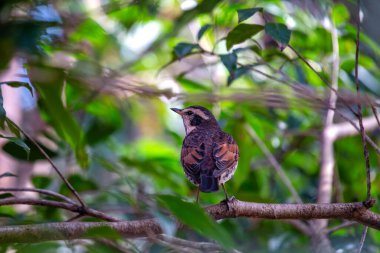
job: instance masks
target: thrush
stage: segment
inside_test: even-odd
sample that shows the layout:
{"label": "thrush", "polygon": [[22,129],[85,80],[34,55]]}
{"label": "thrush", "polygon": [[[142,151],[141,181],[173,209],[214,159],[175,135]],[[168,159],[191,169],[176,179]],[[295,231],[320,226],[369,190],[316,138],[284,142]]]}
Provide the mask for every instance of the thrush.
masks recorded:
{"label": "thrush", "polygon": [[231,135],[222,131],[215,118],[211,112],[205,108],[200,106],[191,106],[184,109],[170,108],[182,117],[185,129],[186,135],[183,141],[181,153],[181,163],[184,169],[185,174],[192,183],[198,186],[196,201],[198,203],[199,195],[199,191],[207,193],[211,192],[215,192],[219,190],[219,185],[222,186],[226,197],[226,201],[230,200],[223,184],[232,177],[237,167],[239,156],[239,152],[238,147]]}

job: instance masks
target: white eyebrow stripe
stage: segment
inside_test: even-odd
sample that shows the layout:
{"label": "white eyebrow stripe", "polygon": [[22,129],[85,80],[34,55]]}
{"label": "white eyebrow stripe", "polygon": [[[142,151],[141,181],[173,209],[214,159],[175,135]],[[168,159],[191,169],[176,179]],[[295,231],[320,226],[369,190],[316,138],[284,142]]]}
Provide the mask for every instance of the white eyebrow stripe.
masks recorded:
{"label": "white eyebrow stripe", "polygon": [[202,110],[198,109],[191,108],[189,109],[185,109],[184,112],[191,111],[192,111],[196,114],[203,118],[203,119],[208,120],[209,118]]}

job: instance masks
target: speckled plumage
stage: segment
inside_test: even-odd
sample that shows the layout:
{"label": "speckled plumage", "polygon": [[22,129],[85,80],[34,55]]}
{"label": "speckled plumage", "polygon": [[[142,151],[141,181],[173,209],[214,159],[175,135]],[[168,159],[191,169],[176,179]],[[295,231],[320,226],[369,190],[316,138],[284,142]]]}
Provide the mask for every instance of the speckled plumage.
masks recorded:
{"label": "speckled plumage", "polygon": [[218,191],[219,185],[223,184],[232,177],[237,167],[239,156],[238,146],[230,135],[222,131],[211,112],[205,108],[198,106],[192,106],[182,110],[178,109],[171,109],[181,115],[183,119],[186,131],[186,135],[184,139],[181,154],[181,162],[186,176],[192,183],[199,186],[199,190],[203,192],[211,192]]}

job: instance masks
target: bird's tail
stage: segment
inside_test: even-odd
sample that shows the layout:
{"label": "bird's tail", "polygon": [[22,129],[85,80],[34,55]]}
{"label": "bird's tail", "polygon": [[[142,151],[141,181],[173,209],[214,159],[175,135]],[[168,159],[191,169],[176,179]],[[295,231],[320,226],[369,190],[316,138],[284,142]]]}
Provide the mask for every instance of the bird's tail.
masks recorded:
{"label": "bird's tail", "polygon": [[219,188],[218,179],[215,177],[207,175],[200,175],[200,183],[199,188],[200,186],[200,191],[205,192],[214,192],[219,190]]}

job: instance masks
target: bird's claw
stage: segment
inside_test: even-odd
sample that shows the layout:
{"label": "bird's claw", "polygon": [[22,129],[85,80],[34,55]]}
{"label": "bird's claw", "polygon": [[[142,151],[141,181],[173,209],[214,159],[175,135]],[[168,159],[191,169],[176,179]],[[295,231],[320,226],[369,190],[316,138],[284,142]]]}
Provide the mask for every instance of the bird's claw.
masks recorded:
{"label": "bird's claw", "polygon": [[233,196],[230,197],[225,199],[220,202],[224,204],[227,206],[228,211],[232,210],[232,206],[231,205],[232,203],[236,198]]}

